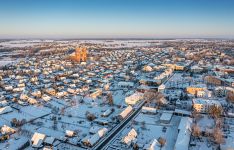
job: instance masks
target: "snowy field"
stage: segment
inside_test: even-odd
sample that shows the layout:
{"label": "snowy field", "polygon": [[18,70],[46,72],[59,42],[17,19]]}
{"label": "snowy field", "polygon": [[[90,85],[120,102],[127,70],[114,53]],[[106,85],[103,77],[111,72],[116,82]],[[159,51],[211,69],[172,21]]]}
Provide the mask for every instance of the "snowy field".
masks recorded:
{"label": "snowy field", "polygon": [[[150,143],[153,139],[157,139],[160,137],[162,137],[166,139],[166,143],[164,147],[162,147],[162,150],[174,150],[174,146],[177,138],[178,132],[177,130],[180,120],[181,117],[175,116],[173,116],[169,124],[161,124],[159,120],[161,114],[152,115],[144,114],[140,113],[134,120],[134,122],[131,122],[118,136],[118,137],[113,140],[108,150],[114,148],[127,149],[125,150],[129,149],[127,146],[122,143],[121,144],[121,140],[131,129],[135,129],[137,133],[137,144],[142,146]],[[164,126],[166,127],[166,131],[163,131]]]}
{"label": "snowy field", "polygon": [[5,60],[1,61],[0,59],[0,67],[4,66],[13,62],[14,61],[10,61],[10,59],[8,62],[7,60],[3,61]]}
{"label": "snowy field", "polygon": [[53,40],[12,40],[14,41],[10,41],[0,42],[0,46],[8,48],[13,48],[15,47],[20,48],[33,46],[38,45],[42,43],[51,42],[53,42]]}

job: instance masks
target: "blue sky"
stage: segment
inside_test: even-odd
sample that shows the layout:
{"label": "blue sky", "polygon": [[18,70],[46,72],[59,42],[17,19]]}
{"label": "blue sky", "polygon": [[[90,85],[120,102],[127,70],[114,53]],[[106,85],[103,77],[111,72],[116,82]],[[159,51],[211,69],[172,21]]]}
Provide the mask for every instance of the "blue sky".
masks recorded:
{"label": "blue sky", "polygon": [[203,37],[234,38],[234,0],[0,0],[0,38],[153,38],[188,37],[192,38]]}

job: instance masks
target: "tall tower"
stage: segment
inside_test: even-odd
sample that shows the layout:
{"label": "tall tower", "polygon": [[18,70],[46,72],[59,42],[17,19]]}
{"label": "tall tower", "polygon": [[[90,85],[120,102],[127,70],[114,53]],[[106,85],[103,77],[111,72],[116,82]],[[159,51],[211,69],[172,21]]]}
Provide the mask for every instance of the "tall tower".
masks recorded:
{"label": "tall tower", "polygon": [[87,58],[87,51],[86,47],[83,47],[81,51],[81,61],[86,62]]}
{"label": "tall tower", "polygon": [[75,61],[79,62],[79,64],[82,60],[84,63],[87,59],[87,49],[84,47],[78,47],[77,49],[76,47],[75,56]]}

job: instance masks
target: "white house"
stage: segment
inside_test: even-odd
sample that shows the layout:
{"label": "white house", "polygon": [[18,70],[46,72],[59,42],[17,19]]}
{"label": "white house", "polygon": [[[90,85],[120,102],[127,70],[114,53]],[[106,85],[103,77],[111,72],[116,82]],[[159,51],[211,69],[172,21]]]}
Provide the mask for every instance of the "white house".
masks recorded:
{"label": "white house", "polygon": [[3,114],[8,113],[13,111],[13,109],[9,106],[4,107],[0,108],[0,115]]}
{"label": "white house", "polygon": [[142,113],[149,114],[156,114],[157,113],[157,109],[155,108],[143,106],[142,109]]}
{"label": "white house", "polygon": [[191,130],[192,118],[186,117],[182,117],[180,123],[178,127],[178,134],[176,142],[174,148],[174,150],[188,150],[190,139],[191,134]]}
{"label": "white house", "polygon": [[145,94],[139,92],[135,92],[135,93],[125,98],[125,102],[129,105],[134,105],[139,101],[143,99],[143,95]]}
{"label": "white house", "polygon": [[125,119],[133,110],[133,107],[129,105],[129,106],[122,111],[118,116],[118,119],[121,120]]}
{"label": "white house", "polygon": [[156,140],[158,139],[153,139],[150,143],[146,144],[143,148],[143,150],[159,150],[160,149],[160,145],[158,141]]}
{"label": "white house", "polygon": [[97,130],[99,131],[95,134],[91,136],[90,135],[86,136],[83,140],[82,138],[82,142],[84,145],[92,147],[93,146],[107,133],[108,129],[107,128],[103,128],[99,130]]}
{"label": "white house", "polygon": [[51,99],[51,97],[45,94],[43,94],[42,97],[43,100],[46,101],[50,101]]}
{"label": "white house", "polygon": [[137,131],[136,133],[135,129],[131,129],[128,133],[127,135],[122,138],[121,142],[129,146],[130,146],[132,142],[136,140],[137,135]]}
{"label": "white house", "polygon": [[38,148],[42,147],[42,143],[43,143],[46,137],[46,135],[44,134],[39,133],[35,132],[31,140],[32,146],[32,147],[37,148]]}
{"label": "white house", "polygon": [[158,88],[158,92],[159,92],[163,93],[165,89],[165,85],[163,84],[161,84]]}

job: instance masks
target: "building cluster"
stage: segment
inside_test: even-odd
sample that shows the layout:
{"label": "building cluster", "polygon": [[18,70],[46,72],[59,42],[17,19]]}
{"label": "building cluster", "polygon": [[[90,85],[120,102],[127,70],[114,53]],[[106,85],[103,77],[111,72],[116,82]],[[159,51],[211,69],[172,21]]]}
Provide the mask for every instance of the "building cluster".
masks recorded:
{"label": "building cluster", "polygon": [[[54,44],[50,45],[49,49],[42,49],[29,56],[2,67],[0,71],[0,142],[0,149],[24,149],[31,148],[48,150],[49,149],[138,149],[151,150],[155,149],[178,150],[198,149],[201,147],[205,149],[220,149],[224,150],[234,148],[234,123],[234,76],[233,57],[227,49],[232,47],[228,41],[191,40],[145,41],[145,45],[140,41],[91,41],[80,42],[68,41],[58,41]],[[83,47],[75,49],[75,44]]]}

